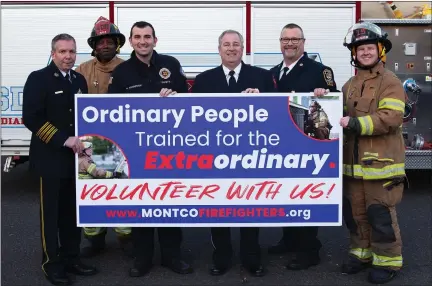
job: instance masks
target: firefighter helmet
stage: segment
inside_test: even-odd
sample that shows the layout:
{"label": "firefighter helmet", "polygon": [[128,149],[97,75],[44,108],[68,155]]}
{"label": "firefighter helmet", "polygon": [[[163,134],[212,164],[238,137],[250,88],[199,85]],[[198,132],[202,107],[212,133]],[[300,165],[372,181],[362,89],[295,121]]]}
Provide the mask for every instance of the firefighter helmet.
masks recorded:
{"label": "firefighter helmet", "polygon": [[[87,41],[90,47],[94,50],[96,45],[97,40],[103,37],[109,36],[113,37],[117,39],[117,53],[119,52],[120,48],[124,45],[126,40],[125,36],[121,33],[117,26],[104,17],[101,16],[96,22],[91,32],[91,34]],[[92,55],[94,55],[93,52]]]}
{"label": "firefighter helmet", "polygon": [[320,109],[321,107],[321,106],[317,101],[313,100],[310,102],[309,108],[315,108]]}
{"label": "firefighter helmet", "polygon": [[83,150],[83,151],[87,149],[92,148],[93,146],[91,142],[82,142]]}
{"label": "firefighter helmet", "polygon": [[352,61],[356,67],[359,67],[359,63],[355,58],[356,49],[359,45],[368,44],[376,44],[378,48],[378,62],[381,61],[385,63],[386,59],[386,54],[390,51],[392,47],[392,43],[387,37],[388,35],[378,26],[372,23],[368,22],[362,22],[353,25],[349,30],[345,37],[343,45],[348,48],[351,52]]}

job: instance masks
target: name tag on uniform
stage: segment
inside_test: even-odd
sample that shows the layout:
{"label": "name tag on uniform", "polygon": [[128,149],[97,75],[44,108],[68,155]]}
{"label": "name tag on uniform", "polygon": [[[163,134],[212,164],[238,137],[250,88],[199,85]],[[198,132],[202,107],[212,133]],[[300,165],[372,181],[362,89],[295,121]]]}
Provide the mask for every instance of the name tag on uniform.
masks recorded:
{"label": "name tag on uniform", "polygon": [[126,88],[128,90],[136,88],[142,87],[142,84],[136,84],[138,85],[133,85]]}
{"label": "name tag on uniform", "polygon": [[56,91],[55,94],[60,94],[64,92],[62,91],[61,89],[60,91]]}

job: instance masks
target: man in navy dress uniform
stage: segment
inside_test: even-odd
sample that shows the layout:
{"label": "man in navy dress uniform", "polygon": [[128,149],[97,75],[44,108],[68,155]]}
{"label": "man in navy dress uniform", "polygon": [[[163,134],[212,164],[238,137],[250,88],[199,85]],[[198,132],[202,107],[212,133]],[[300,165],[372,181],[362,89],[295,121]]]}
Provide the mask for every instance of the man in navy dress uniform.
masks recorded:
{"label": "man in navy dress uniform", "polygon": [[[271,71],[256,67],[244,63],[242,59],[244,44],[242,35],[238,32],[233,30],[228,30],[223,32],[219,38],[219,53],[222,60],[222,64],[215,68],[203,72],[196,76],[192,89],[192,93],[258,93],[275,92],[275,85]],[[255,227],[242,227],[240,230],[241,239],[240,244],[240,257],[243,265],[253,276],[263,276],[265,271],[261,263],[260,247],[259,242],[259,228]],[[211,228],[211,237],[214,248],[213,255],[213,265],[210,271],[211,275],[221,275],[228,271],[231,267],[231,261],[233,253],[231,239],[230,228],[223,227]]]}
{"label": "man in navy dress uniform", "polygon": [[75,153],[81,152],[82,146],[79,138],[75,137],[74,116],[74,98],[77,93],[88,93],[86,80],[82,75],[72,70],[76,59],[76,43],[74,38],[67,34],[59,34],[53,38],[51,46],[52,62],[45,68],[32,72],[27,79],[23,92],[23,120],[25,125],[32,133],[30,149],[30,167],[40,178],[40,214],[42,253],[42,269],[47,279],[54,285],[68,285],[70,281],[66,273],[72,273],[78,275],[93,275],[98,272],[95,268],[85,265],[79,260],[81,236],[81,228],[77,227],[76,216],[75,159]]}
{"label": "man in navy dress uniform", "polygon": [[[303,31],[301,27],[295,24],[288,24],[281,30],[280,43],[281,50],[283,57],[283,61],[271,69],[277,85],[277,92],[312,92],[317,88],[323,88],[331,92],[338,92],[334,78],[332,69],[310,58],[304,50],[305,40]],[[288,252],[294,254],[293,259],[288,263],[287,268],[293,270],[307,269],[311,266],[319,264],[320,260],[319,253],[322,245],[318,237],[318,227],[283,227],[283,236],[279,243],[269,248],[269,254],[280,254]]]}

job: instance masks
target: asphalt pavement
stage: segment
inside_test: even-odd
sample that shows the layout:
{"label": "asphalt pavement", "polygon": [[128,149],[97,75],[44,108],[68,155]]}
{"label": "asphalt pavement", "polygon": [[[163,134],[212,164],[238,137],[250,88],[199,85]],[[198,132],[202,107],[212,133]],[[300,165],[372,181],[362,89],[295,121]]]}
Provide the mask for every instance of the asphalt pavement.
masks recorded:
{"label": "asphalt pavement", "polygon": [[[346,254],[348,245],[348,234],[344,226],[340,227],[322,227],[319,236],[323,244],[321,255],[322,263],[305,271],[289,271],[284,268],[286,256],[269,256],[265,249],[279,239],[282,231],[278,228],[261,228],[261,237],[264,262],[268,271],[267,276],[260,278],[251,277],[238,265],[239,259],[235,257],[236,267],[223,276],[213,277],[208,274],[212,249],[208,228],[184,228],[184,251],[186,259],[192,262],[196,272],[188,275],[179,275],[159,266],[160,258],[158,253],[154,261],[155,267],[149,275],[139,278],[129,278],[128,269],[132,264],[132,260],[121,253],[112,230],[108,236],[108,250],[100,256],[86,261],[92,263],[100,269],[99,275],[91,277],[76,277],[75,285],[367,285],[367,271],[350,276],[340,274],[339,267]],[[2,173],[1,182],[2,248],[1,285],[50,285],[44,278],[40,267],[41,251],[39,224],[39,201],[38,180],[27,172],[28,164],[23,164],[7,173]],[[387,285],[432,285],[432,213],[432,199],[431,172],[410,173],[411,186],[405,192],[402,202],[398,207],[398,215],[403,241],[404,268],[400,275]],[[239,234],[238,229],[233,228],[234,246],[238,252]]]}

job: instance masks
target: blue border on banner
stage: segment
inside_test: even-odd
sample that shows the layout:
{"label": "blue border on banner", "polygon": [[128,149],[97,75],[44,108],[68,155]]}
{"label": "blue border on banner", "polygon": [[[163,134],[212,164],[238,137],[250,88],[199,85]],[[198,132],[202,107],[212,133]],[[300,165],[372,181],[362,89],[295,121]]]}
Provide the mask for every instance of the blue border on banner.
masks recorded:
{"label": "blue border on banner", "polygon": [[[337,135],[333,140],[317,140],[304,133],[292,115],[292,96],[312,98],[308,93],[291,94],[281,93],[239,94],[177,94],[163,99],[157,94],[119,94],[89,95],[79,94],[75,97],[76,135],[111,141],[126,163],[127,171],[121,179],[77,179],[77,226],[103,226],[107,227],[132,226],[172,226],[193,227],[224,226],[228,227],[245,226],[342,226],[342,130],[340,126],[334,127]],[[191,145],[158,144],[153,141],[141,141],[138,132],[160,137],[175,134],[182,136],[202,136],[210,138],[210,143],[202,143],[198,140]],[[329,99],[332,103],[331,112],[336,116],[342,116],[341,93],[329,93]],[[276,144],[260,143],[251,139],[251,134],[270,136],[276,134],[278,138]],[[228,145],[219,139],[219,134],[236,136],[242,134],[239,143]],[[263,161],[268,156],[282,156],[280,161]],[[149,118],[147,114],[155,114],[167,111],[164,116]],[[186,163],[190,156],[196,157],[192,164]],[[266,188],[260,186],[265,181],[272,181]],[[308,112],[308,108],[300,107],[301,112]],[[127,111],[141,116],[133,117]],[[235,117],[236,112],[244,118]],[[200,156],[208,156],[201,161]],[[222,118],[222,111],[226,113]]]}
{"label": "blue border on banner", "polygon": [[116,224],[128,223],[129,224],[145,223],[154,224],[178,223],[179,224],[193,224],[197,225],[209,223],[246,223],[250,224],[263,223],[303,223],[307,224],[318,223],[334,223],[338,222],[338,204],[312,205],[309,204],[305,205],[196,205],[185,205],[181,206],[175,205],[141,205],[121,206],[117,205],[113,206],[79,206],[80,218],[80,223],[85,224],[91,223]]}

